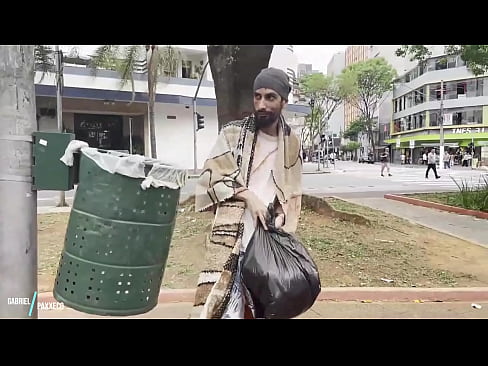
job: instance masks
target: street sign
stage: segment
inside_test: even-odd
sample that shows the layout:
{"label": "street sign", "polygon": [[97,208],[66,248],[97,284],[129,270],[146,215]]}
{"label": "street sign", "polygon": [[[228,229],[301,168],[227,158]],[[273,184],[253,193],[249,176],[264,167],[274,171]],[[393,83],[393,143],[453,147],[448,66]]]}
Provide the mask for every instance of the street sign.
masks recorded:
{"label": "street sign", "polygon": [[396,143],[396,147],[399,148],[400,148],[401,144],[400,138],[397,138]]}
{"label": "street sign", "polygon": [[410,149],[415,148],[415,140],[409,140],[409,147],[412,148]]}

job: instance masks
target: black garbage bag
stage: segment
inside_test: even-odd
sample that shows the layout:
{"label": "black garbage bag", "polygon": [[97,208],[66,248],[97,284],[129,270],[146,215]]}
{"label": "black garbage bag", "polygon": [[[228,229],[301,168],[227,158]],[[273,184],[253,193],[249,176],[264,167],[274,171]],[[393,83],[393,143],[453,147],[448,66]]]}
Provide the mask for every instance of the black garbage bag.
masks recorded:
{"label": "black garbage bag", "polygon": [[249,293],[255,309],[255,318],[282,319],[287,319],[295,317],[307,311],[314,303],[321,290],[320,278],[317,267],[310,255],[304,247],[295,236],[274,227],[274,220],[275,216],[271,206],[268,209],[267,232],[259,222],[244,256],[242,266],[242,280]]}

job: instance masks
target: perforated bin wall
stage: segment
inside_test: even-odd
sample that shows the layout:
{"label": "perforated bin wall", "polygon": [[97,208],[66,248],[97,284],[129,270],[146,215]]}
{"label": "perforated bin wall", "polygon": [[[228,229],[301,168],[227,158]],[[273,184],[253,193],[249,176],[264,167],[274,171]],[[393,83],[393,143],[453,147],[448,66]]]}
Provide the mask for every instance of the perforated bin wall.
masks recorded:
{"label": "perforated bin wall", "polygon": [[180,193],[179,189],[157,188],[151,187],[144,191],[140,186],[142,180],[108,172],[100,168],[89,158],[81,153],[79,183],[69,220],[64,247],[59,264],[54,289],[54,297],[68,306],[83,312],[102,315],[132,315],[146,312],[156,306],[173,232]]}

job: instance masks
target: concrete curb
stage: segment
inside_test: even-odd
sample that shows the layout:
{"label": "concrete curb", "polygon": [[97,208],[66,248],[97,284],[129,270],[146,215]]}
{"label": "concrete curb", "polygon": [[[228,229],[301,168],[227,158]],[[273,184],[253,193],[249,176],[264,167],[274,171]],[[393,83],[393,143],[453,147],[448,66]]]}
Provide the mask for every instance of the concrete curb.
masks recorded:
{"label": "concrete curb", "polygon": [[437,203],[399,195],[389,194],[385,194],[384,197],[386,199],[394,200],[414,205],[419,206],[441,210],[463,215],[473,216],[484,219],[488,219],[488,213],[480,211],[471,210],[447,205]]}
{"label": "concrete curb", "polygon": [[[395,302],[411,302],[415,300],[421,300],[424,302],[463,302],[488,301],[488,288],[484,287],[462,288],[411,288],[389,287],[332,287],[328,288],[323,288],[316,301],[372,301]],[[193,302],[196,289],[164,289],[159,292],[158,304],[180,302]],[[56,302],[51,291],[38,294],[38,301],[43,302]]]}

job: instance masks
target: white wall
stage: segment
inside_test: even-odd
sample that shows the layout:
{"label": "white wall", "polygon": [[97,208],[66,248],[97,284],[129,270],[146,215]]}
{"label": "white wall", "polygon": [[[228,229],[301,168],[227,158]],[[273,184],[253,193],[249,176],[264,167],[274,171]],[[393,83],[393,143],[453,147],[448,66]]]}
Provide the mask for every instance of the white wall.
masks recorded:
{"label": "white wall", "polygon": [[327,67],[327,75],[330,76],[336,76],[340,74],[345,67],[345,52],[339,52],[335,54],[334,54],[331,59]]}
{"label": "white wall", "polygon": [[339,135],[340,131],[344,132],[344,105],[342,102],[341,104],[334,112],[329,120],[329,130],[334,134],[335,134]]}
{"label": "white wall", "polygon": [[[186,109],[183,105],[163,104],[156,104],[155,109],[156,137],[158,159],[168,163],[189,169],[193,169],[193,129],[192,108]],[[205,128],[197,132],[197,167],[201,168],[215,142],[218,132],[218,127],[217,116],[215,107],[205,107],[197,106],[197,112],[204,116]],[[168,115],[176,116],[176,119],[167,119]]]}
{"label": "white wall", "polygon": [[[119,90],[131,92],[132,89],[129,81],[123,88],[120,88],[120,79],[107,77],[84,75],[76,75],[65,73],[64,76],[64,86],[67,87],[88,88],[92,89],[113,90],[117,91]],[[164,82],[159,82],[157,86],[157,93],[193,97],[196,89],[196,85],[182,85]],[[208,87],[201,85],[198,96],[201,98],[211,98],[215,99],[214,87]],[[147,81],[141,80],[135,80],[134,85],[135,91],[138,92],[147,93]],[[54,79],[52,74],[46,74],[41,84],[42,85],[55,85]],[[40,73],[36,73],[36,81],[40,79]]]}

